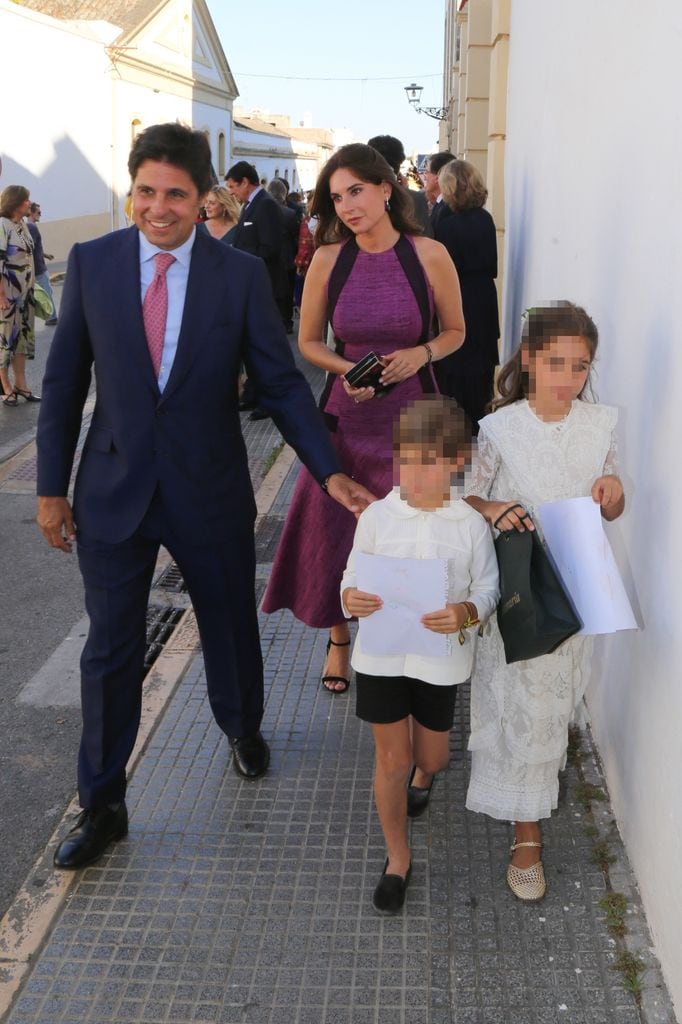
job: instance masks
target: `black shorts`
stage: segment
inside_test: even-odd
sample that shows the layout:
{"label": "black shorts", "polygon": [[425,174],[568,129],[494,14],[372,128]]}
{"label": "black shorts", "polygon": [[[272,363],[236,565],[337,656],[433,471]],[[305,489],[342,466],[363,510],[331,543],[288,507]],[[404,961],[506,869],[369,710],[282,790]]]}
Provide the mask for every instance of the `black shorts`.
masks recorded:
{"label": "black shorts", "polygon": [[443,732],[452,729],[457,685],[436,685],[404,676],[392,677],[373,676],[356,671],[356,714],[358,718],[373,724],[391,724],[402,720],[411,715],[422,727],[435,731]]}

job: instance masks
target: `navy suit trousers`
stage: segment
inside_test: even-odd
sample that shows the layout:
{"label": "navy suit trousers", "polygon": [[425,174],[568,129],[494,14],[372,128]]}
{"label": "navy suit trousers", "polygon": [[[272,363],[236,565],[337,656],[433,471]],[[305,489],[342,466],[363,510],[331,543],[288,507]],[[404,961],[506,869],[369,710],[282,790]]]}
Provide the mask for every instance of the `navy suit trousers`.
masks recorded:
{"label": "navy suit trousers", "polygon": [[144,519],[132,537],[120,543],[107,544],[78,532],[78,558],[85,586],[85,602],[91,625],[81,660],[83,730],[79,757],[79,794],[82,807],[95,808],[122,800],[126,789],[125,766],[133,750],[140,721],[148,597],[160,544],[165,545],[179,566],[191,598],[201,638],[210,704],[218,726],[229,736],[247,736],[259,730],[263,708],[263,671],[255,598],[255,550],[252,524],[248,521],[231,527],[228,535],[216,538],[198,524],[180,524],[173,521],[172,504],[163,502],[158,490]]}

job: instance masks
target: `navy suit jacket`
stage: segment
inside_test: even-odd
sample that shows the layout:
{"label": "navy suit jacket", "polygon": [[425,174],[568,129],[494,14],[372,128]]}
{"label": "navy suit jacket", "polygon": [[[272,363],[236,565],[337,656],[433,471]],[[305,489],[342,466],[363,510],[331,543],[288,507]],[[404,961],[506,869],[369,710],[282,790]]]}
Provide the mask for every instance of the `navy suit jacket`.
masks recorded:
{"label": "navy suit jacket", "polygon": [[96,374],[96,403],[78,469],[74,497],[75,525],[94,539],[117,543],[131,536],[145,515],[157,486],[174,519],[189,529],[229,535],[231,525],[254,521],[255,505],[238,410],[238,377],[242,361],[257,387],[260,402],[318,481],[340,468],[307,381],[296,368],[262,261],[197,232],[193,247],[183,315],[175,361],[163,395],[159,390],[148,351],[142,318],[138,229],[134,226],[73,247],[69,259],[59,321],[47,363],[38,428],[38,495],[66,496],[93,366]]}

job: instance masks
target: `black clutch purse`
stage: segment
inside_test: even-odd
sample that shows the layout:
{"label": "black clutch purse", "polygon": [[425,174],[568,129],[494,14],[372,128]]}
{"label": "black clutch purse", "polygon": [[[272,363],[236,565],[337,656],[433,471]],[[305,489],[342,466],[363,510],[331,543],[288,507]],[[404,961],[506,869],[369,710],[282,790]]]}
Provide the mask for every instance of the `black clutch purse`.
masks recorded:
{"label": "black clutch purse", "polygon": [[504,646],[506,663],[532,659],[553,651],[564,641],[579,631],[582,625],[536,532],[511,530],[498,534],[495,544],[500,576],[500,599],[497,612],[497,619]]}
{"label": "black clutch purse", "polygon": [[370,352],[344,374],[344,378],[352,388],[373,387],[375,392],[375,397],[379,397],[385,394],[393,388],[395,384],[381,384],[380,379],[381,373],[385,368],[379,356],[375,352]]}

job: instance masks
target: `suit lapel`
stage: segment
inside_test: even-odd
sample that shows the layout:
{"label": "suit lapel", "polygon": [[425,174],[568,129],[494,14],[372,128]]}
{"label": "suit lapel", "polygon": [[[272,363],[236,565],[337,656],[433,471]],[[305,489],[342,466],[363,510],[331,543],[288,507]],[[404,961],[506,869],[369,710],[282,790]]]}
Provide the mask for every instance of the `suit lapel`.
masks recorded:
{"label": "suit lapel", "polygon": [[210,300],[211,296],[220,285],[220,281],[214,280],[213,268],[216,261],[210,252],[215,242],[202,232],[197,232],[192,252],[181,325],[175,357],[168,381],[161,397],[163,403],[177,388],[192,365],[209,325],[211,312],[216,307]]}
{"label": "suit lapel", "polygon": [[121,279],[121,293],[130,299],[119,304],[116,313],[118,326],[117,335],[117,343],[127,345],[130,350],[130,356],[137,368],[137,373],[154,392],[158,397],[159,391],[149,353],[142,314],[140,274],[139,230],[131,226],[122,238],[123,253],[119,263],[115,268],[115,279]]}

